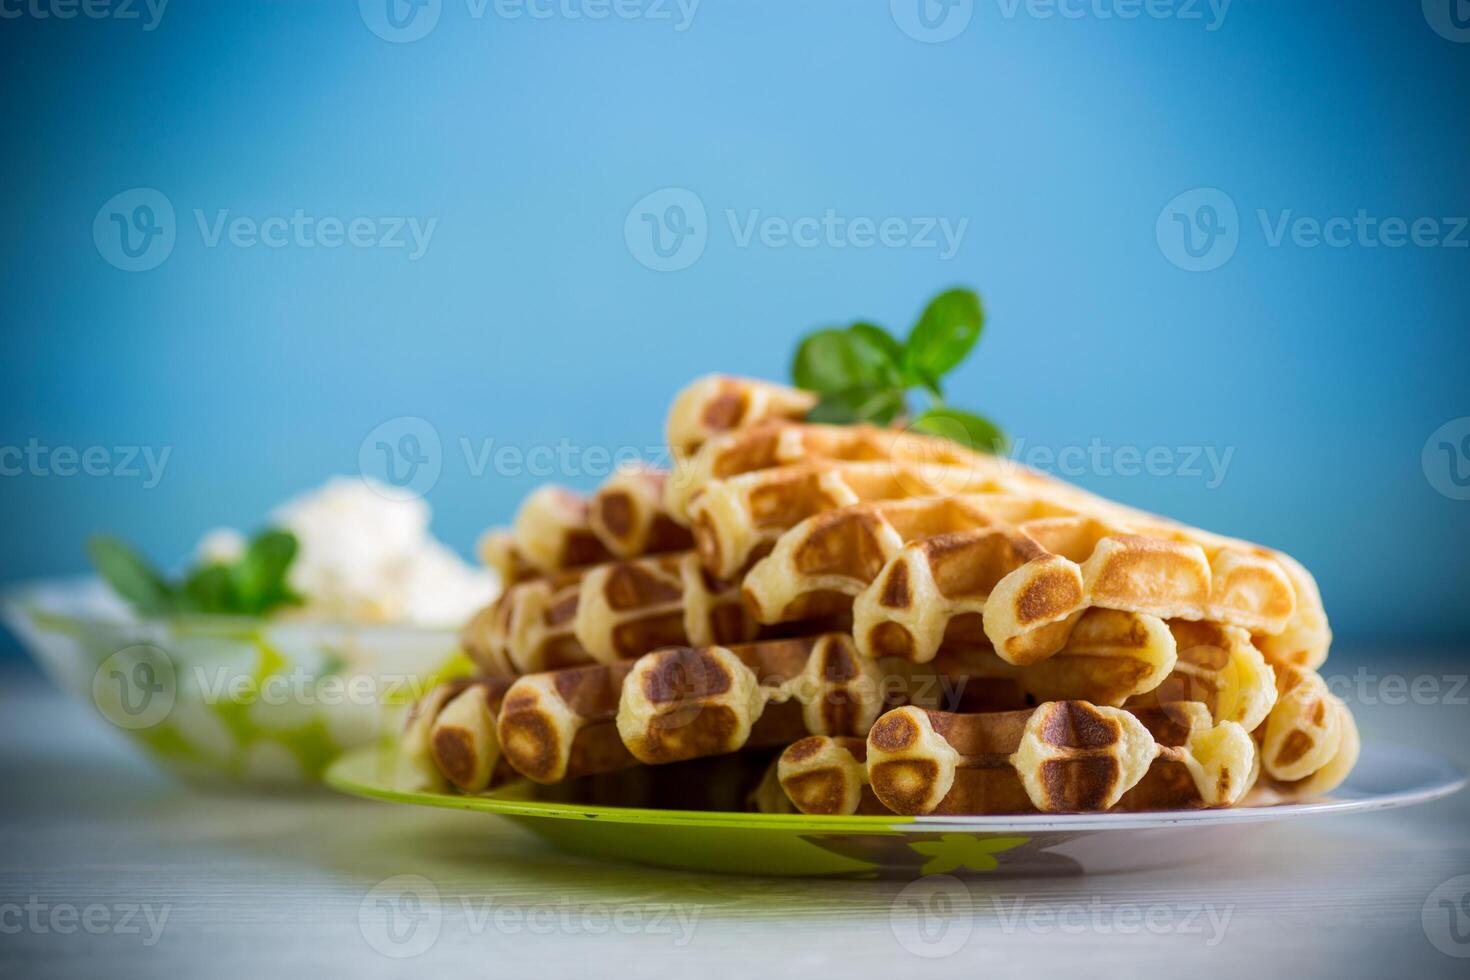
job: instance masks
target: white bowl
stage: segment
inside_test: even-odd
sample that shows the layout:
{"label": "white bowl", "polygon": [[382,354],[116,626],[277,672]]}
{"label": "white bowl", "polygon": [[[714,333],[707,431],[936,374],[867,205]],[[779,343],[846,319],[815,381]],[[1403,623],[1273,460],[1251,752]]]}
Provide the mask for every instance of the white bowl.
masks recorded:
{"label": "white bowl", "polygon": [[53,680],[145,748],[168,768],[188,778],[285,787],[315,782],[337,754],[394,736],[408,705],[434,682],[469,669],[454,630],[392,625],[218,616],[187,616],[140,621],[96,578],[33,582],[4,596],[4,621]]}

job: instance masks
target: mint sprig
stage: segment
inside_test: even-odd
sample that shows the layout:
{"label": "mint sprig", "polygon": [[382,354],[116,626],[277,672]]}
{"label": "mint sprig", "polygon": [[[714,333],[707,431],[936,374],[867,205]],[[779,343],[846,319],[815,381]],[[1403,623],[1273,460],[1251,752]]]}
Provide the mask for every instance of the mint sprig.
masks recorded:
{"label": "mint sprig", "polygon": [[[911,429],[948,438],[976,449],[996,453],[1004,452],[1007,442],[1004,432],[986,417],[945,404],[942,379],[965,359],[980,338],[985,316],[979,296],[971,290],[956,287],[933,298],[902,342],[881,326],[861,321],[844,328],[822,328],[804,337],[797,349],[790,369],[794,384],[822,396],[808,416],[809,421],[842,424],[865,422],[887,425],[904,418]],[[929,399],[925,410],[915,415],[910,411],[909,394],[917,388]]]}
{"label": "mint sprig", "polygon": [[287,574],[298,549],[297,539],[290,532],[269,528],[253,537],[241,557],[233,562],[211,562],[197,565],[173,582],[126,542],[111,536],[95,536],[88,543],[87,549],[95,569],[114,591],[145,618],[187,614],[261,615],[285,606],[298,605],[303,601],[287,584]]}

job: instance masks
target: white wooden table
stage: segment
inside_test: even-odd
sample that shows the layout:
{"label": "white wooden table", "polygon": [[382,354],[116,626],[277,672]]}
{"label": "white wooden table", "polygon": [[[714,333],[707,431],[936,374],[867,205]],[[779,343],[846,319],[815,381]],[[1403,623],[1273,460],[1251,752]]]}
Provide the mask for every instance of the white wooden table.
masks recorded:
{"label": "white wooden table", "polygon": [[[1414,809],[1265,826],[1240,850],[1165,870],[1078,879],[970,880],[968,900],[919,942],[896,883],[740,878],[601,864],[561,855],[497,817],[358,801],[321,793],[279,798],[200,794],[173,784],[91,713],[62,699],[34,674],[13,671],[0,678],[0,975],[20,977],[269,977],[324,974],[528,977],[583,976],[784,977],[1054,975],[1143,975],[1163,969],[1190,976],[1470,976],[1470,907],[1440,906],[1444,881],[1470,873],[1470,792]],[[1379,672],[1441,678],[1439,704],[1389,704],[1370,681],[1367,704],[1355,704],[1365,738],[1433,748],[1470,766],[1470,690],[1446,698],[1466,658],[1420,663],[1379,658]],[[405,874],[432,882],[438,904],[421,909],[412,943],[386,943],[370,909],[376,884]],[[1350,676],[1360,661],[1335,661],[1334,671]]]}

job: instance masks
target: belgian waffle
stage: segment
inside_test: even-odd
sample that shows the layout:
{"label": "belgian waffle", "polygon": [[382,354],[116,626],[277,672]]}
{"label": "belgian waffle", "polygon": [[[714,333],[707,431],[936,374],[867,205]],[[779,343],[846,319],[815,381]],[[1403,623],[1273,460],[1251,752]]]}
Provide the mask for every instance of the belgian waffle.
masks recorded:
{"label": "belgian waffle", "polygon": [[799,420],[817,404],[817,397],[812,393],[770,382],[719,375],[710,375],[692,382],[678,393],[669,411],[666,426],[668,445],[675,456],[689,456],[706,441],[723,433],[778,419]]}
{"label": "belgian waffle", "polygon": [[893,554],[853,602],[854,634],[864,654],[927,661],[946,643],[985,638],[1003,659],[1016,664],[1034,663],[1061,649],[1082,611],[1096,607],[1146,613],[1163,618],[1215,622],[1270,637],[1289,633],[1303,662],[1321,662],[1330,637],[1314,591],[1294,583],[1299,568],[1277,552],[1151,518],[1135,518],[1106,504],[1093,508],[1081,497],[1036,500],[1035,516],[1025,517],[1011,492],[993,507],[974,497],[965,504],[985,510],[988,520],[971,530],[944,533],[906,543]]}
{"label": "belgian waffle", "polygon": [[1242,727],[1232,722],[1213,724],[1203,704],[1182,704],[1132,711],[1097,706],[1081,701],[1056,701],[1028,711],[959,715],[904,706],[885,714],[871,728],[862,757],[835,742],[792,745],[783,758],[783,780],[794,803],[805,812],[845,813],[866,783],[883,806],[899,814],[980,814],[1042,812],[1095,812],[1113,809],[1168,809],[1232,805],[1250,788],[1256,774],[1255,745]]}
{"label": "belgian waffle", "polygon": [[977,454],[947,439],[901,430],[864,425],[825,425],[775,421],[735,430],[711,438],[692,455],[681,459],[665,487],[664,502],[667,512],[676,520],[689,523],[689,503],[704,485],[712,481],[800,462],[819,460],[858,462],[888,461],[904,466],[965,467],[977,463]]}
{"label": "belgian waffle", "polygon": [[477,550],[485,564],[495,569],[506,586],[540,576],[615,559],[684,550],[693,544],[688,531],[670,519],[662,504],[668,474],[648,466],[623,467],[603,484],[589,500],[567,488],[548,483],[532,492],[522,503],[510,529],[493,528],[481,537]]}
{"label": "belgian waffle", "polygon": [[933,661],[944,676],[1009,680],[1031,704],[1057,700],[1085,700],[1108,706],[1120,706],[1131,698],[1142,697],[1170,680],[1182,666],[1177,662],[1175,634],[1167,623],[1149,615],[1093,608],[1080,617],[1062,650],[1052,657],[1028,666],[1017,666],[1000,659],[988,645],[946,649]]}
{"label": "belgian waffle", "polygon": [[1343,782],[1357,761],[1360,748],[1359,736],[1352,714],[1344,702],[1329,691],[1325,682],[1314,670],[1281,665],[1275,669],[1279,696],[1264,724],[1257,729],[1262,768],[1261,791],[1274,802],[1305,800],[1326,794]]}
{"label": "belgian waffle", "polygon": [[462,634],[462,646],[480,668],[488,673],[530,673],[595,662],[609,662],[636,656],[661,646],[685,644],[703,645],[754,640],[757,626],[743,610],[737,588],[707,575],[693,552],[611,562],[536,578],[512,586],[470,622]]}
{"label": "belgian waffle", "polygon": [[885,705],[876,665],[857,656],[847,635],[836,633],[805,639],[777,640],[725,647],[675,647],[653,652],[633,661],[569,668],[495,682],[473,700],[476,687],[457,682],[425,698],[423,714],[443,718],[463,699],[486,711],[459,711],[445,723],[455,729],[451,751],[431,757],[453,784],[472,792],[490,785],[485,780],[457,778],[441,767],[447,760],[457,772],[492,773],[499,764],[543,784],[623,769],[641,763],[663,764],[734,752],[746,747],[775,747],[812,733],[863,735]]}
{"label": "belgian waffle", "polygon": [[456,686],[457,692],[442,704],[433,716],[429,731],[429,743],[434,765],[449,783],[463,793],[478,793],[504,781],[513,775],[501,755],[494,725],[510,683],[506,678],[480,678]]}
{"label": "belgian waffle", "polygon": [[[775,764],[776,779],[788,805],[796,811],[809,814],[842,815],[851,814],[870,815],[892,813],[877,797],[868,782],[866,772],[867,744],[865,738],[813,735],[793,743],[782,752]],[[766,813],[776,808],[769,801],[761,807]]]}
{"label": "belgian waffle", "polygon": [[883,707],[883,684],[877,665],[856,655],[849,635],[832,632],[813,639],[782,640],[733,647],[673,648],[639,658],[623,686],[617,712],[617,729],[630,752],[643,763],[661,764],[734,751],[757,737],[759,745],[782,745],[808,734],[864,735]]}
{"label": "belgian waffle", "polygon": [[1000,493],[1050,481],[996,458],[977,454],[970,465],[946,466],[889,461],[808,461],[711,480],[701,485],[688,505],[688,517],[698,551],[711,572],[732,578],[772,548],[783,534],[809,517],[857,504],[915,497],[942,498],[959,494]]}
{"label": "belgian waffle", "polygon": [[1355,762],[1359,743],[1352,716],[1316,674],[1331,634],[1312,576],[1286,555],[1124,507],[1012,462],[933,437],[890,429],[804,423],[816,396],[765,382],[711,375],[683,389],[668,414],[671,475],[644,466],[620,471],[588,498],[551,485],[528,496],[510,529],[487,533],[480,551],[507,584],[505,594],[466,625],[462,641],[485,676],[436,688],[411,711],[400,754],[401,779],[413,787],[482,792],[517,774],[545,783],[788,744],[766,782],[762,806],[818,813],[1023,813],[1230,806],[1253,788],[1266,801],[1304,799],[1335,788]]}
{"label": "belgian waffle", "polygon": [[[1215,722],[1234,721],[1250,731],[1255,731],[1268,716],[1278,701],[1277,674],[1243,629],[1214,623],[1171,619],[1168,625],[1176,645],[1177,656],[1174,668],[1160,684],[1128,699],[1127,707],[1148,707],[1180,702],[1196,702],[1204,704]],[[1052,658],[1036,665],[1050,664]]]}
{"label": "belgian waffle", "polygon": [[588,527],[606,549],[615,557],[624,558],[681,551],[692,547],[692,538],[687,529],[674,521],[665,509],[663,502],[670,474],[650,467],[627,467],[614,474],[595,493],[588,507],[587,519]]}

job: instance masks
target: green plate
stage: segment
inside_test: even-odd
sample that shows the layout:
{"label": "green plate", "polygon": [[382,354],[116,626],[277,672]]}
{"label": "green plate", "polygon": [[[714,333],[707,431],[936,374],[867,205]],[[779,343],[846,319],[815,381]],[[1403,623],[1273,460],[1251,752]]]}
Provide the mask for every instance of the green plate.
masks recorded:
{"label": "green plate", "polygon": [[[930,874],[977,875],[1058,875],[1108,872],[1175,865],[1212,856],[1264,830],[1250,825],[1320,814],[1403,806],[1444,796],[1465,784],[1463,776],[1441,758],[1415,750],[1366,746],[1354,775],[1331,799],[1307,804],[1148,814],[1124,813],[982,817],[830,817],[742,812],[738,807],[744,790],[757,780],[767,759],[745,755],[668,767],[649,767],[549,788],[522,781],[479,796],[400,790],[393,785],[394,761],[388,749],[363,749],[341,757],[328,769],[326,782],[345,793],[391,802],[475,811],[510,819],[567,851],[586,856],[692,870],[768,875],[910,878]],[[658,808],[635,804],[656,800]]]}

